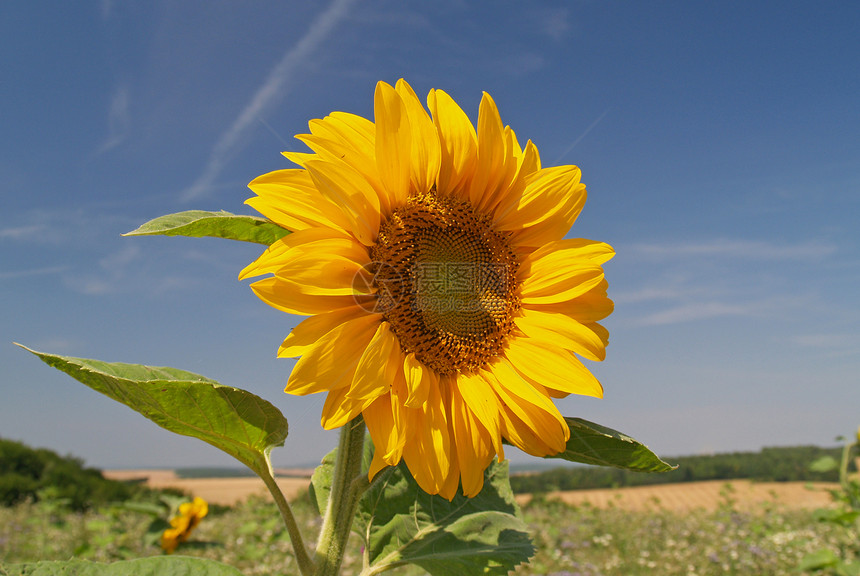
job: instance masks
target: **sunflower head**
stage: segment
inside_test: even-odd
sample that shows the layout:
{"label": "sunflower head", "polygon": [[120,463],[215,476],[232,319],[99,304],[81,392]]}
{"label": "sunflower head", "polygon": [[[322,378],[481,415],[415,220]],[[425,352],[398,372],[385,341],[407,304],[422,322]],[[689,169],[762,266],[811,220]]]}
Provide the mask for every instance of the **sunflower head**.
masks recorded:
{"label": "sunflower head", "polygon": [[405,80],[393,86],[378,82],[374,99],[374,121],[340,111],[309,123],[310,133],[296,136],[310,148],[311,153],[283,153],[300,167],[265,174],[249,184],[256,195],[246,202],[274,222],[294,232],[275,242],[239,276],[268,275],[251,286],[260,298],[277,309],[308,317],[290,333],[279,349],[279,357],[299,357],[285,390],[292,394],[327,393],[321,424],[331,430],[362,414],[376,447],[370,475],[403,459],[424,491],[451,499],[460,487],[467,497],[480,492],[484,471],[494,457],[504,458],[502,439],[536,457],[562,452],[570,430],[551,399],[574,393],[601,397],[603,388],[578,358],[603,360],[609,334],[598,322],[612,311],[601,265],[615,254],[606,243],[564,238],[584,205],[586,195],[577,166],[542,167],[537,149],[530,141],[522,148],[511,128],[503,125],[492,97],[484,93],[475,127],[455,101],[442,90],[430,90],[426,110]]}
{"label": "sunflower head", "polygon": [[192,502],[187,502],[180,505],[179,510],[179,514],[170,520],[170,528],[164,530],[161,536],[160,543],[163,550],[168,554],[172,554],[180,544],[188,540],[192,532],[200,522],[202,518],[206,516],[208,512],[208,504],[203,498],[195,497]]}

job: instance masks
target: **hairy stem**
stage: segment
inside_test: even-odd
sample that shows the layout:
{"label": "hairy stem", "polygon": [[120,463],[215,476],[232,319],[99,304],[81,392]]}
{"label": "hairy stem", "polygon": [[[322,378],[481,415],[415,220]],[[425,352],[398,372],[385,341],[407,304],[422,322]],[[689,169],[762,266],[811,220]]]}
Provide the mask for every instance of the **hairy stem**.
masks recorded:
{"label": "hairy stem", "polygon": [[315,560],[317,571],[314,576],[336,576],[339,572],[358,503],[367,483],[355,482],[361,473],[365,432],[363,418],[359,416],[341,428],[340,437],[333,474],[331,490],[316,549]]}

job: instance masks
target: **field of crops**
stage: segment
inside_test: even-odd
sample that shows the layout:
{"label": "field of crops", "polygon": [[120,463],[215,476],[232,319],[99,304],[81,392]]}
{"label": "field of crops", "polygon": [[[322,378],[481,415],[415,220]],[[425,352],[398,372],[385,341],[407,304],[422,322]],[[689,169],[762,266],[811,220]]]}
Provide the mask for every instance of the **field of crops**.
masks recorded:
{"label": "field of crops", "polygon": [[[806,554],[826,547],[836,551],[858,539],[857,531],[817,522],[811,510],[772,495],[768,500],[748,506],[742,502],[744,491],[723,482],[715,508],[696,507],[683,511],[669,510],[658,498],[644,499],[640,506],[624,506],[633,500],[628,489],[603,508],[588,504],[572,505],[556,499],[538,496],[523,505],[523,513],[532,531],[538,550],[530,565],[519,568],[517,575],[587,576],[606,575],[767,575],[796,574],[796,566]],[[110,561],[162,553],[156,544],[144,542],[149,516],[119,507],[81,513],[69,512],[49,501],[0,509],[0,563],[78,557],[102,561]],[[288,540],[274,506],[266,498],[254,498],[231,508],[213,507],[191,539],[177,553],[210,557],[232,564],[248,575],[296,574]],[[296,499],[296,509],[309,535],[319,521],[302,495]],[[357,574],[360,560],[360,545],[356,539],[344,574]],[[406,570],[398,574],[421,574]]]}

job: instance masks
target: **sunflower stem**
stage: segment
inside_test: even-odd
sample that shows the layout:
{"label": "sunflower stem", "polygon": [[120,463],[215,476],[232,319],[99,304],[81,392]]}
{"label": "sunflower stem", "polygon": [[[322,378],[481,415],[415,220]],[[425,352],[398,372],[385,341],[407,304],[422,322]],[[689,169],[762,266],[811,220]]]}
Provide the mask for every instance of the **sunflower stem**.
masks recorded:
{"label": "sunflower stem", "polygon": [[302,576],[312,576],[314,573],[314,563],[305,545],[302,535],[290,506],[274,477],[270,474],[264,474],[259,476],[262,478],[278,507],[292,543],[297,563]]}
{"label": "sunflower stem", "polygon": [[366,486],[354,481],[361,474],[365,429],[363,418],[359,416],[341,428],[340,437],[333,474],[331,490],[316,549],[315,559],[316,569],[315,576],[335,576],[339,573],[356,510],[357,504]]}

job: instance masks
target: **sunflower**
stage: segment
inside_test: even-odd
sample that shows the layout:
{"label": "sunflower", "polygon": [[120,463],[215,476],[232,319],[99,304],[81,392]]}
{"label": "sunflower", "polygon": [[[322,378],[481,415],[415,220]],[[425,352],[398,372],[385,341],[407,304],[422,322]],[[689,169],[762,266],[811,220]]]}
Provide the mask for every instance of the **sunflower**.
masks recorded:
{"label": "sunflower", "polygon": [[192,502],[187,502],[180,505],[179,510],[179,514],[170,520],[171,527],[167,529],[162,533],[160,542],[162,547],[166,553],[171,554],[175,551],[179,544],[185,542],[189,538],[191,533],[200,522],[202,518],[206,516],[208,512],[208,504],[203,498],[195,497]]}
{"label": "sunflower", "polygon": [[613,311],[601,265],[615,254],[606,243],[564,237],[583,207],[587,195],[577,166],[542,167],[537,149],[530,140],[522,149],[512,129],[503,125],[493,99],[484,92],[476,128],[447,92],[431,89],[427,99],[429,115],[408,83],[400,79],[394,87],[379,81],[374,94],[374,121],[340,111],[309,123],[310,133],[296,136],[313,152],[283,154],[301,168],[275,171],[256,178],[248,185],[256,195],[246,203],[292,233],[277,241],[240,273],[240,278],[269,275],[250,286],[264,302],[287,313],[309,316],[286,337],[277,354],[281,357],[298,357],[284,391],[299,395],[328,392],[320,420],[324,429],[335,429],[362,414],[375,446],[369,477],[403,459],[423,491],[452,499],[461,484],[464,495],[474,496],[483,488],[483,472],[495,456],[504,459],[503,439],[535,457],[563,452],[570,430],[552,400],[572,393],[602,397],[602,386],[579,359],[603,360],[609,334],[598,322]]}

